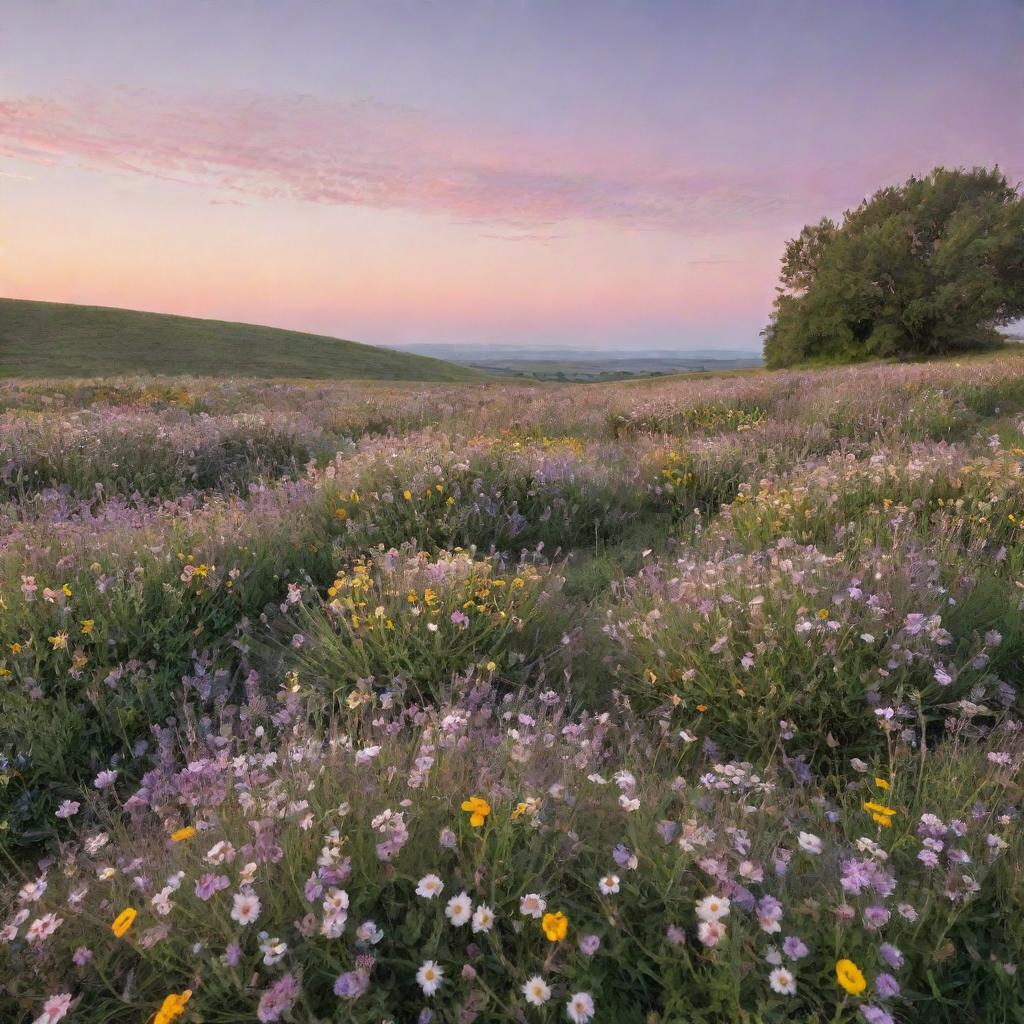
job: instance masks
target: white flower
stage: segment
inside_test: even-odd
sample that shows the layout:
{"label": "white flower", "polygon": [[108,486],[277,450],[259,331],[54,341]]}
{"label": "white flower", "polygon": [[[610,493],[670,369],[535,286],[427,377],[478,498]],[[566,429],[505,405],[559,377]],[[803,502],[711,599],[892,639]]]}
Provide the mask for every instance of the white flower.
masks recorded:
{"label": "white flower", "polygon": [[771,971],[769,975],[769,984],[773,991],[779,994],[786,995],[793,995],[796,991],[796,981],[794,976],[784,968],[780,967]]}
{"label": "white flower", "polygon": [[580,992],[571,996],[566,1006],[566,1012],[569,1019],[574,1024],[586,1024],[594,1015],[595,1009],[593,1000],[589,993]]}
{"label": "white flower", "polygon": [[547,906],[546,901],[539,895],[535,893],[530,893],[521,897],[520,902],[520,912],[524,915],[537,919],[541,918],[545,911]]}
{"label": "white flower", "polygon": [[68,1014],[73,1000],[72,994],[65,993],[51,996],[44,1002],[42,1014],[36,1018],[33,1024],[56,1024]]}
{"label": "white flower", "polygon": [[272,966],[278,963],[283,957],[288,948],[287,944],[275,937],[265,939],[259,946],[260,951],[264,954],[263,959],[263,963],[268,966]]}
{"label": "white flower", "polygon": [[170,899],[170,894],[175,890],[171,887],[167,886],[153,896],[151,900],[151,904],[158,915],[163,916],[169,915],[174,905]]}
{"label": "white flower", "polygon": [[701,921],[698,926],[698,938],[704,945],[710,948],[716,945],[726,935],[726,927],[720,920],[713,920],[709,921]]}
{"label": "white flower", "polygon": [[527,1002],[531,1005],[539,1007],[546,1003],[551,998],[551,991],[549,986],[545,982],[542,977],[538,975],[534,975],[523,984],[521,990]]}
{"label": "white flower", "polygon": [[619,795],[619,804],[626,812],[634,812],[640,808],[640,800],[637,798],[630,798],[627,794],[623,793]]}
{"label": "white flower", "polygon": [[470,920],[472,913],[472,905],[467,893],[463,892],[451,898],[446,906],[445,913],[453,926],[463,926]]}
{"label": "white flower", "polygon": [[481,904],[476,909],[472,918],[472,933],[487,932],[492,929],[495,920],[493,910],[488,906]]}
{"label": "white flower", "polygon": [[620,880],[617,875],[611,874],[603,877],[599,881],[599,890],[604,895],[617,894],[620,890]]}
{"label": "white flower", "polygon": [[696,906],[697,917],[704,921],[717,921],[729,915],[730,909],[730,902],[728,898],[710,895],[698,902]]}
{"label": "white flower", "polygon": [[416,980],[426,996],[432,996],[442,985],[444,970],[432,960],[426,960],[416,972]]}
{"label": "white flower", "polygon": [[426,899],[432,899],[444,891],[444,882],[435,874],[427,874],[420,879],[415,890],[416,895]]}
{"label": "white flower", "polygon": [[814,855],[821,854],[823,847],[822,840],[816,835],[806,832],[800,831],[798,839],[799,845],[804,851]]}
{"label": "white flower", "polygon": [[382,748],[378,745],[374,745],[362,749],[356,753],[355,758],[356,765],[361,766],[368,764],[380,754]]}
{"label": "white flower", "polygon": [[257,920],[262,909],[260,899],[248,889],[233,895],[233,907],[230,914],[231,918],[243,926],[251,924]]}
{"label": "white flower", "polygon": [[326,914],[335,914],[347,911],[349,904],[349,897],[347,891],[332,887],[323,900],[323,909]]}

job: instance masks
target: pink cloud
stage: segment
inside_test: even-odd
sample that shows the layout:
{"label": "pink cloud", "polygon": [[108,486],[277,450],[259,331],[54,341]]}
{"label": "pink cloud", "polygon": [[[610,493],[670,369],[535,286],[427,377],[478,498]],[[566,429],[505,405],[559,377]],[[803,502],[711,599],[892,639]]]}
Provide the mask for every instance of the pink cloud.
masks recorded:
{"label": "pink cloud", "polygon": [[702,232],[727,226],[790,220],[796,207],[781,184],[735,173],[650,166],[609,152],[579,152],[542,138],[501,136],[474,126],[436,120],[415,110],[366,101],[348,102],[251,94],[188,100],[128,89],[79,97],[72,102],[33,97],[0,101],[0,154],[42,164],[71,161],[88,167],[193,183],[251,197],[435,213],[465,221],[503,224],[529,231],[575,220],[607,223],[641,229]]}

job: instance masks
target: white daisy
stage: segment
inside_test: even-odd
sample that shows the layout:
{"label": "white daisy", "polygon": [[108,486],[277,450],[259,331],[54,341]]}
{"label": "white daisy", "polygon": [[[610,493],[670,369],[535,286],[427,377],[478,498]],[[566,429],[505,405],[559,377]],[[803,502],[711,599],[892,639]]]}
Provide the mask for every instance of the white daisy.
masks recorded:
{"label": "white daisy", "polygon": [[233,894],[233,907],[229,916],[241,925],[249,925],[257,920],[262,909],[260,900],[255,894],[248,890]]}
{"label": "white daisy", "polygon": [[813,834],[801,831],[798,838],[799,845],[801,849],[813,855],[817,855],[821,854],[823,847],[822,840],[817,836]]}
{"label": "white daisy", "polygon": [[697,917],[704,921],[717,921],[729,914],[730,910],[730,902],[728,898],[711,895],[706,897],[698,902],[696,908]]}
{"label": "white daisy", "polygon": [[416,972],[416,980],[425,995],[429,997],[436,993],[442,984],[444,973],[443,968],[431,960],[426,960]]}
{"label": "white daisy", "polygon": [[574,1024],[585,1024],[593,1018],[595,1010],[594,1002],[589,993],[580,992],[571,996],[566,1006],[566,1012],[569,1019]]}
{"label": "white daisy", "polygon": [[463,926],[470,920],[472,913],[472,905],[467,893],[463,892],[451,898],[446,906],[445,913],[453,926]]}
{"label": "white daisy", "polygon": [[440,894],[444,889],[444,882],[435,874],[427,874],[420,879],[415,890],[416,895],[426,899],[432,899]]}
{"label": "white daisy", "polygon": [[546,1003],[551,998],[551,991],[549,986],[545,982],[541,976],[535,975],[527,980],[523,985],[521,990],[527,1002],[531,1005],[539,1007]]}
{"label": "white daisy", "polygon": [[530,893],[521,897],[520,902],[520,912],[525,915],[536,919],[540,919],[544,913],[547,906],[546,901],[539,895],[535,893]]}
{"label": "white daisy", "polygon": [[472,933],[487,932],[491,930],[494,924],[495,918],[492,909],[485,905],[481,904],[476,909],[472,917]]}
{"label": "white daisy", "polygon": [[599,890],[604,895],[617,894],[620,890],[620,880],[618,876],[614,874],[610,874],[599,879]]}
{"label": "white daisy", "polygon": [[796,991],[796,981],[792,973],[784,968],[780,967],[770,972],[769,977],[770,986],[775,993],[786,995],[793,995]]}

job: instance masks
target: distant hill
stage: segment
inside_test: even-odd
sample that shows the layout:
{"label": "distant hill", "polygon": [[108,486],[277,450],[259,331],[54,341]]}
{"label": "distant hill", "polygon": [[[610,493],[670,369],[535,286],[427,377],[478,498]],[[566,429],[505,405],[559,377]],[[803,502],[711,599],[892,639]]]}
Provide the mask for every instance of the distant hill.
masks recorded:
{"label": "distant hill", "polygon": [[140,373],[174,375],[281,377],[324,379],[368,379],[453,382],[487,379],[481,371],[432,358],[329,337],[255,325],[103,307],[5,299],[0,299],[0,376],[49,377],[81,377]]}

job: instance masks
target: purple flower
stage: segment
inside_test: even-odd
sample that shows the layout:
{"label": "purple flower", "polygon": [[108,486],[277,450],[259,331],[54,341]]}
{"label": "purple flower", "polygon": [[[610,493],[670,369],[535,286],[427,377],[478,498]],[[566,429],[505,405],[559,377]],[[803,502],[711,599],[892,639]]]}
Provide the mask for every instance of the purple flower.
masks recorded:
{"label": "purple flower", "polygon": [[900,992],[900,986],[898,982],[891,974],[882,972],[876,978],[874,984],[876,992],[880,998],[885,999],[897,996]]}
{"label": "purple flower", "polygon": [[206,903],[215,893],[224,889],[230,885],[230,881],[227,876],[211,873],[207,873],[198,878],[195,884],[195,896]]}
{"label": "purple flower", "polygon": [[242,954],[242,950],[238,943],[233,943],[229,944],[225,951],[225,961],[229,967],[237,967],[240,961]]}
{"label": "purple flower", "polygon": [[72,959],[76,966],[83,967],[89,964],[93,957],[92,951],[88,947],[81,946],[75,949]]}
{"label": "purple flower", "polygon": [[809,953],[809,949],[805,943],[797,936],[788,936],[784,939],[783,946],[783,950],[790,959],[797,960],[806,957]]}
{"label": "purple flower", "polygon": [[893,1018],[882,1008],[870,1004],[860,1006],[860,1012],[869,1024],[894,1024]]}
{"label": "purple flower", "polygon": [[362,996],[367,990],[369,986],[369,973],[363,969],[358,969],[340,975],[335,981],[334,992],[337,996],[354,1001]]}
{"label": "purple flower", "polygon": [[581,952],[588,957],[594,955],[600,946],[600,937],[594,934],[588,934],[581,937],[579,941],[579,947]]}
{"label": "purple flower", "polygon": [[877,930],[887,923],[891,915],[889,910],[883,906],[873,905],[863,909],[862,917],[865,927],[871,930]]}
{"label": "purple flower", "polygon": [[298,995],[298,986],[296,980],[290,973],[286,973],[261,996],[257,1008],[257,1017],[262,1024],[279,1021],[283,1015],[290,1011]]}
{"label": "purple flower", "polygon": [[679,946],[684,944],[686,940],[685,930],[675,925],[670,925],[667,929],[666,934],[666,938],[669,943],[674,946]]}
{"label": "purple flower", "polygon": [[904,957],[902,953],[896,946],[889,943],[882,943],[879,948],[879,952],[882,958],[888,965],[891,969],[898,969],[902,967],[904,962]]}
{"label": "purple flower", "polygon": [[469,624],[469,619],[467,615],[460,610],[456,610],[451,613],[450,619],[453,624],[462,628],[466,628]]}
{"label": "purple flower", "polygon": [[631,856],[631,852],[624,844],[617,844],[613,849],[612,854],[613,858],[618,866],[623,867],[629,862]]}
{"label": "purple flower", "polygon": [[94,781],[94,786],[97,790],[102,791],[111,787],[115,784],[117,777],[117,772],[113,770],[105,770],[98,773]]}
{"label": "purple flower", "polygon": [[80,809],[80,802],[69,800],[64,800],[59,806],[54,815],[60,819],[67,819],[77,814]]}

